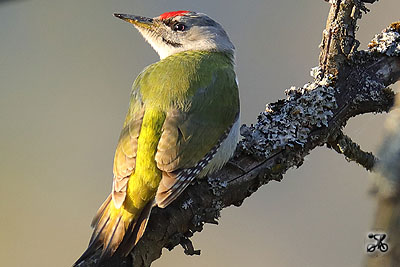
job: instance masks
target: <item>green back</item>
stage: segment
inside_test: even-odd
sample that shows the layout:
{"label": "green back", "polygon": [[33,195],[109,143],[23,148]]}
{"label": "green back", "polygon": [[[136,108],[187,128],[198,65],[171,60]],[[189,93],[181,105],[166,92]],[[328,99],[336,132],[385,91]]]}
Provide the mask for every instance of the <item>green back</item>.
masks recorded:
{"label": "green back", "polygon": [[[239,111],[239,97],[232,57],[230,54],[204,51],[188,51],[172,55],[146,68],[139,76],[133,86],[133,97],[140,100],[146,106],[153,106],[161,109],[166,113],[176,110],[179,114],[171,127],[177,127],[179,135],[176,140],[163,140],[170,149],[157,158],[162,158],[164,163],[158,166],[169,170],[174,169],[191,167],[201,159],[216,144],[218,140],[234,121]],[[168,162],[173,162],[175,154],[179,161],[178,165],[173,164],[168,167]],[[165,125],[164,129],[169,126]]]}
{"label": "green back", "polygon": [[[163,178],[163,186],[168,187],[176,182],[176,176],[183,170],[194,167],[211,150],[216,146],[219,140],[235,121],[239,112],[239,97],[232,57],[230,54],[216,52],[194,51],[188,51],[175,54],[147,67],[138,77],[133,84],[130,106],[118,144],[114,160],[114,200],[119,207],[125,201],[126,191],[129,197],[127,202],[134,201],[134,207],[141,209],[145,203],[138,204],[143,200],[154,195],[162,174]],[[141,196],[145,191],[141,184],[148,184],[149,196]],[[162,125],[153,129],[147,125]],[[149,147],[148,144],[157,144]]]}

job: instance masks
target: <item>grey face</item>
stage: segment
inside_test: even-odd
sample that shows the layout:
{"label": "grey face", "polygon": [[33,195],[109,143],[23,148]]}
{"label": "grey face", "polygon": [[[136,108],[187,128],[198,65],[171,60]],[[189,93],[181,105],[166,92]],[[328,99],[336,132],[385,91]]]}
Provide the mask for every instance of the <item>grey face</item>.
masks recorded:
{"label": "grey face", "polygon": [[114,14],[118,17],[132,23],[159,54],[162,59],[172,54],[184,51],[191,50],[218,51],[229,52],[233,55],[234,47],[221,25],[206,15],[201,13],[189,12],[183,12],[184,14],[177,12],[171,12],[180,14],[172,16],[166,16],[167,13],[153,19],[149,18],[135,16],[122,14]]}
{"label": "grey face", "polygon": [[191,12],[184,15],[163,19],[157,17],[152,20],[159,25],[155,32],[162,37],[164,42],[168,45],[176,47],[186,45],[191,42],[214,41],[217,39],[229,39],[226,33],[223,29],[221,25],[204,14]]}

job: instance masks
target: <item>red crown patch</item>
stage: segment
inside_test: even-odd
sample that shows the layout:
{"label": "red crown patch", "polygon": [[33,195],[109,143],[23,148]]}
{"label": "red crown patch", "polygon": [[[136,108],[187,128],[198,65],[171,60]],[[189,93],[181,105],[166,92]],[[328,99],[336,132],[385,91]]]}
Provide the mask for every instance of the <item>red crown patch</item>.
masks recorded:
{"label": "red crown patch", "polygon": [[183,15],[189,13],[190,11],[185,10],[181,10],[179,11],[167,12],[162,14],[159,16],[161,20],[163,20],[173,17]]}

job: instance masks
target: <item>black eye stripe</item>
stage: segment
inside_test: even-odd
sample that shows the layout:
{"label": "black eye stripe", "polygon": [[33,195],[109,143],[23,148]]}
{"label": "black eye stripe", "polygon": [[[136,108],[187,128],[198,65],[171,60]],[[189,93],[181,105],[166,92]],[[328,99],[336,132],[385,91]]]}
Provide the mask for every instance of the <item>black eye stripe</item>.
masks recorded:
{"label": "black eye stripe", "polygon": [[162,37],[163,42],[164,42],[169,45],[175,47],[181,47],[182,45],[182,44],[169,40],[164,37]]}

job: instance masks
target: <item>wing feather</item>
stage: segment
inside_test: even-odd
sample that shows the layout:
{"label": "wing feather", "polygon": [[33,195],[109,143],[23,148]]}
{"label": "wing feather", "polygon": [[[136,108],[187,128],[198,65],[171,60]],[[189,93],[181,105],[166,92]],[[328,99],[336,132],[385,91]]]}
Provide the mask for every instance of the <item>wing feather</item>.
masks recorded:
{"label": "wing feather", "polygon": [[[119,140],[115,154],[114,161],[113,174],[114,172],[112,197],[115,207],[119,208],[125,200],[127,187],[129,180],[130,175],[132,174],[135,168],[138,139],[143,119],[144,113],[144,108],[142,107],[139,111],[132,114],[128,113],[128,115],[124,127],[121,132]],[[132,106],[138,103],[131,103]]]}
{"label": "wing feather", "polygon": [[160,207],[166,207],[181,194],[181,193],[205,167],[215,155],[219,147],[228,135],[231,128],[238,117],[239,110],[239,106],[235,76],[233,72],[225,71],[221,70],[213,74],[208,85],[198,90],[191,100],[193,104],[187,109],[183,109],[175,108],[168,111],[162,129],[162,133],[155,158],[158,168],[163,171],[161,181],[155,198],[156,204]]}

